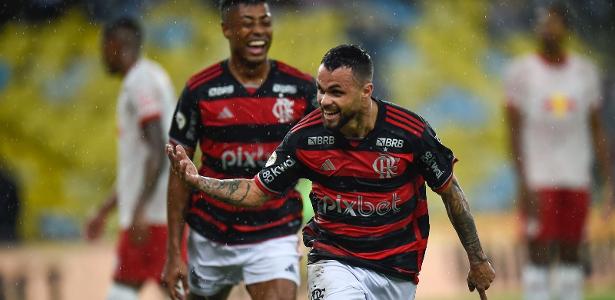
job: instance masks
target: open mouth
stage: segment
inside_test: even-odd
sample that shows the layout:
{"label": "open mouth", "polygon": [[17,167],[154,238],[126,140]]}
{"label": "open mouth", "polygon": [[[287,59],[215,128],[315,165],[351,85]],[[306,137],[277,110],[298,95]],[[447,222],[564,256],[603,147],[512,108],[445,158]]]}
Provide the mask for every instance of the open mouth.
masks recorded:
{"label": "open mouth", "polygon": [[340,111],[338,110],[329,111],[323,110],[323,116],[325,120],[332,120],[336,118],[340,115]]}
{"label": "open mouth", "polygon": [[255,55],[260,55],[264,53],[266,48],[267,42],[264,40],[255,40],[248,42],[248,50],[250,54]]}

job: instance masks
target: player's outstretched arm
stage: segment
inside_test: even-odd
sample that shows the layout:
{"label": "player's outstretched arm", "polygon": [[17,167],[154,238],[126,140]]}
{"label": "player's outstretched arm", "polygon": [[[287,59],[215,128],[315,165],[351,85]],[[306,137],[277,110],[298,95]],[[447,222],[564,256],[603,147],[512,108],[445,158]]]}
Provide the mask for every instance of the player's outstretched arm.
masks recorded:
{"label": "player's outstretched arm", "polygon": [[467,253],[470,264],[470,270],[467,279],[467,283],[471,292],[475,289],[479,292],[481,299],[486,299],[485,290],[488,289],[495,276],[495,272],[482,249],[473,217],[470,212],[469,206],[465,196],[454,174],[453,178],[447,187],[439,193],[443,200],[450,220],[459,237],[460,240]]}
{"label": "player's outstretched arm", "polygon": [[186,155],[185,151],[181,145],[173,146],[167,144],[166,151],[171,162],[173,171],[185,182],[191,186],[198,189],[219,200],[232,205],[244,207],[258,207],[271,197],[259,189],[253,179],[224,179],[224,180],[200,176],[192,160]]}

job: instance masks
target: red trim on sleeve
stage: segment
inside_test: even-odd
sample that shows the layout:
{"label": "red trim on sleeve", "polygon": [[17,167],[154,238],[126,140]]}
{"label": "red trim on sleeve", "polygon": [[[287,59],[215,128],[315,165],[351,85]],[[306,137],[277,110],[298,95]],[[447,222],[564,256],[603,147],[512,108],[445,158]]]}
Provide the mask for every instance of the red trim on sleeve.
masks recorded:
{"label": "red trim on sleeve", "polygon": [[[441,186],[436,188],[432,188],[433,191],[437,193],[439,193],[446,189],[452,180],[454,173],[452,170],[451,173],[447,179]],[[453,158],[453,162],[452,163],[453,165],[458,162],[458,160],[457,158]]]}
{"label": "red trim on sleeve", "polygon": [[254,177],[254,181],[255,181],[257,187],[266,194],[274,196],[279,196],[280,194],[281,193],[272,190],[267,187],[260,179],[259,175],[257,173]]}
{"label": "red trim on sleeve", "polygon": [[139,121],[140,126],[143,127],[147,123],[155,120],[159,120],[161,117],[161,116],[160,112],[157,112],[155,113],[141,117]]}

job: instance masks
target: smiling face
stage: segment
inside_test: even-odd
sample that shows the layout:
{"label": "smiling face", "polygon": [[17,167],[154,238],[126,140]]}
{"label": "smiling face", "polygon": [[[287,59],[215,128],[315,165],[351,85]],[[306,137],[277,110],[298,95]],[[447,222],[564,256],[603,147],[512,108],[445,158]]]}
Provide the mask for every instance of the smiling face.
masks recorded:
{"label": "smiling face", "polygon": [[246,4],[240,4],[228,11],[225,19],[222,24],[223,34],[229,41],[232,56],[247,64],[256,65],[260,64],[266,61],[268,51],[270,47],[273,35],[271,14],[268,5],[264,3],[250,5]]}
{"label": "smiling face", "polygon": [[371,101],[371,82],[361,84],[355,77],[351,69],[347,67],[341,67],[331,71],[321,64],[318,70],[317,80],[318,90],[318,102],[321,108],[324,126],[329,129],[336,130],[342,130],[349,122],[358,118],[365,108],[366,98]]}

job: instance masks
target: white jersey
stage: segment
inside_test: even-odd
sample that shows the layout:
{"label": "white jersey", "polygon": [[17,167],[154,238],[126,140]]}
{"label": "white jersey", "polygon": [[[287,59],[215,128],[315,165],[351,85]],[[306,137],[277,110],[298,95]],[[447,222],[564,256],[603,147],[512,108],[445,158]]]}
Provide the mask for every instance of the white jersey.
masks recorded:
{"label": "white jersey", "polygon": [[505,87],[509,105],[518,109],[521,115],[521,152],[526,179],[531,189],[560,187],[571,188],[588,188],[590,183],[593,148],[590,120],[591,112],[599,107],[601,103],[600,85],[598,71],[592,63],[577,55],[571,53],[562,64],[549,64],[538,55],[534,54],[517,59],[511,65],[505,77]]}
{"label": "white jersey", "polygon": [[[150,151],[164,151],[164,149],[150,149],[143,138],[142,125],[154,119],[160,119],[162,128],[160,134],[166,142],[167,138],[166,130],[170,127],[171,118],[173,111],[175,95],[171,81],[165,71],[155,62],[142,58],[132,67],[126,75],[123,82],[117,105],[117,116],[119,133],[118,152],[118,176],[116,184],[118,199],[119,219],[121,228],[126,228],[131,224],[133,212],[144,183],[146,159]],[[168,160],[164,158],[163,172],[160,176],[146,210],[146,219],[152,224],[166,224],[166,197],[168,174]]]}

